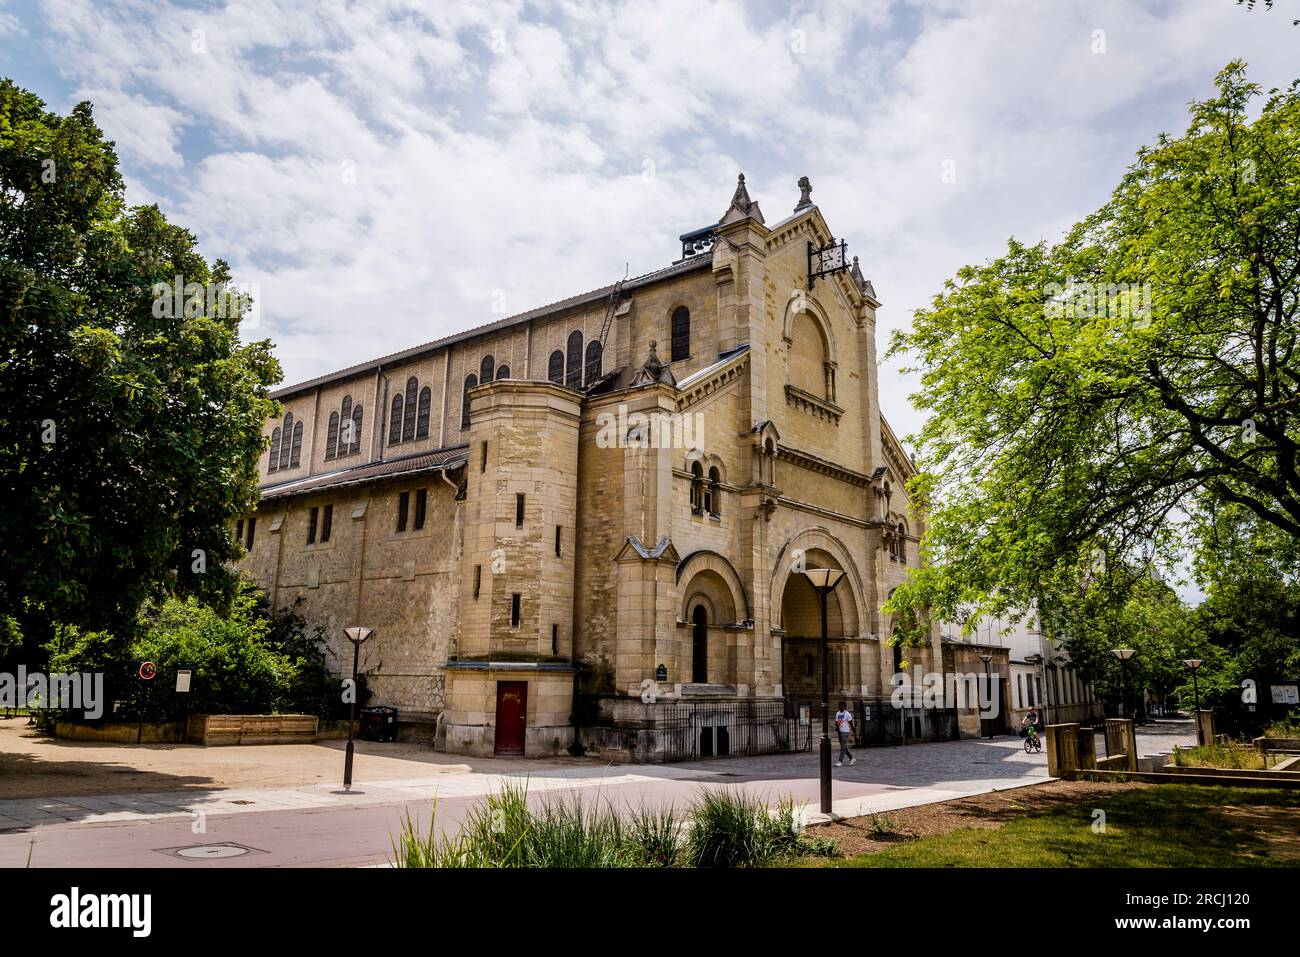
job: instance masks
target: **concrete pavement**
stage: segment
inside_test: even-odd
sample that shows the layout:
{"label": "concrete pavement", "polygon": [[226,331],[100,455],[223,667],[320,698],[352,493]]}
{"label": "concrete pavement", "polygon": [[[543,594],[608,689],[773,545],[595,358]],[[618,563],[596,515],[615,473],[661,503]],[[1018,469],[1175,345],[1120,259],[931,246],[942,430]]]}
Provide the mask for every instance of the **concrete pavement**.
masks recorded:
{"label": "concrete pavement", "polygon": [[[508,783],[525,784],[533,802],[555,797],[591,802],[670,804],[685,809],[700,787],[734,786],[772,802],[787,796],[804,805],[807,823],[819,821],[817,753],[813,752],[663,765],[607,765],[593,761],[525,762],[515,771],[507,761],[491,761],[492,771],[476,772],[464,765],[415,764],[416,773],[401,778],[367,779],[360,761],[353,793],[343,793],[336,783],[283,788],[192,789],[129,794],[0,800],[0,866],[175,866],[334,866],[383,862],[391,850],[391,840],[407,814],[425,828],[436,804],[439,829],[455,827],[485,795]],[[1047,781],[1045,754],[1025,755],[1018,738],[1002,737],[858,750],[856,765],[835,769],[835,816],[857,816]],[[1191,722],[1139,732],[1139,751],[1144,754],[1168,753],[1174,744],[1192,744]]]}

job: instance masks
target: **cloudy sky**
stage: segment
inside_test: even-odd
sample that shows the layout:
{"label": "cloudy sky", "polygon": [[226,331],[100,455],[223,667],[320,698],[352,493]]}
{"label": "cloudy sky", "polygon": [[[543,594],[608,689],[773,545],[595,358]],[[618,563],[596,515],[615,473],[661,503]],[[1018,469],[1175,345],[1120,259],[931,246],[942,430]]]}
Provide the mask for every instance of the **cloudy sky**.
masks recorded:
{"label": "cloudy sky", "polygon": [[[1300,76],[1298,0],[1251,11],[1231,0],[1074,2],[1070,0],[856,0],[822,3],[583,3],[223,2],[0,0],[0,69],[62,112],[86,98],[122,158],[130,201],[159,203],[169,217],[192,228],[207,256],[230,260],[237,278],[260,286],[260,336],[273,338],[289,383],[545,303],[667,264],[679,255],[678,233],[717,220],[741,170],[771,223],[791,212],[803,174],[832,229],[847,240],[882,299],[882,341],[963,264],[995,256],[1008,238],[1051,239],[1104,200],[1138,147],[1161,132],[1185,130],[1187,101],[1208,95],[1216,71],[1238,56],[1267,89]],[[881,373],[884,410],[901,434],[920,425],[897,367]]]}

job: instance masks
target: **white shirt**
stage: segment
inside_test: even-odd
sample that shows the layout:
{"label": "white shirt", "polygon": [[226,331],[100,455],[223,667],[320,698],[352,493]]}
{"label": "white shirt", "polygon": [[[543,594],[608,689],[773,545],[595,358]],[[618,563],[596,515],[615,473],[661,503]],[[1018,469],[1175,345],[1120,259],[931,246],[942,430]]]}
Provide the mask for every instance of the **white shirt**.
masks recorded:
{"label": "white shirt", "polygon": [[850,725],[853,719],[851,714],[848,711],[842,710],[837,712],[835,719],[838,731],[847,733],[850,729]]}

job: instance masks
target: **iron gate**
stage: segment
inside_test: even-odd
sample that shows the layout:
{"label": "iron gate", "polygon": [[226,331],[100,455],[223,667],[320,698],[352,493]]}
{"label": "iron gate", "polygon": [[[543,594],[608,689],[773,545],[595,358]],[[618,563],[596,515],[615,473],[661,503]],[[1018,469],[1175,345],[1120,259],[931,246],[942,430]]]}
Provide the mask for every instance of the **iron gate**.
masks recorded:
{"label": "iron gate", "polygon": [[706,702],[686,702],[670,705],[662,712],[656,724],[661,740],[663,757],[667,761],[686,761],[712,757],[745,756],[808,750],[812,740],[789,714],[784,701],[740,702],[730,703]]}
{"label": "iron gate", "polygon": [[[955,740],[958,736],[956,709],[896,707],[890,698],[856,698],[850,700],[849,707],[854,716],[853,743],[858,746],[886,746],[914,742]],[[793,714],[804,716],[808,724],[799,728],[801,735],[806,733],[808,742],[802,750],[810,749],[813,737],[819,739],[821,734],[821,704],[817,699],[813,701],[790,699],[790,708]],[[836,709],[832,704],[829,724],[832,741],[836,741],[833,715]]]}

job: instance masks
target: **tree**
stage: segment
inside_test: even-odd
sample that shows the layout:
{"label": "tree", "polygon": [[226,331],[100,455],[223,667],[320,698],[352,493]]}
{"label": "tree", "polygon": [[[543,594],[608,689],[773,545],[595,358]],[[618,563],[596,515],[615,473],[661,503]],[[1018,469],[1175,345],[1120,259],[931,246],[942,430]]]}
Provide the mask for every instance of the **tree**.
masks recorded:
{"label": "tree", "polygon": [[[186,706],[194,713],[307,713],[336,719],[348,714],[338,678],[329,674],[322,628],[309,631],[301,618],[291,613],[272,613],[267,596],[247,579],[240,579],[228,607],[221,613],[192,596],[183,600],[173,597],[145,603],[131,638],[104,631],[85,632],[63,625],[49,650],[51,672],[91,672],[105,675],[105,698],[118,706],[116,712],[105,712],[105,720],[175,720]],[[194,672],[190,694],[184,699],[174,693],[175,671],[183,666]],[[159,676],[149,682],[139,679],[137,668],[146,660],[156,664]],[[365,700],[367,693],[363,674],[358,687],[358,702]]]}
{"label": "tree", "polygon": [[219,259],[211,268],[196,250],[193,234],[167,222],[156,205],[127,208],[115,150],[95,125],[90,104],[82,102],[65,118],[46,111],[40,98],[0,79],[0,464],[5,502],[0,521],[0,621],[21,625],[29,652],[53,634],[55,622],[129,635],[145,597],[175,589],[221,603],[233,594],[235,579],[225,565],[240,555],[228,523],[256,503],[263,421],[276,410],[267,392],[281,377],[268,341],[240,344],[238,323],[249,302],[229,288],[229,271]]}
{"label": "tree", "polygon": [[[1044,628],[1068,653],[1072,664],[1101,694],[1120,698],[1127,680],[1131,703],[1136,703],[1139,690],[1146,688],[1161,694],[1176,693],[1188,676],[1182,662],[1185,658],[1214,656],[1191,611],[1172,588],[1148,569],[1098,563],[1055,576],[1038,605]],[[1131,647],[1135,652],[1127,666],[1122,666],[1112,650]]]}
{"label": "tree", "polygon": [[934,616],[951,617],[959,607],[992,614],[1025,607],[1048,591],[1061,569],[1084,566],[1098,554],[1137,567],[1174,565],[1196,532],[1195,518],[1213,507],[1237,505],[1291,540],[1300,536],[1300,357],[1296,321],[1300,268],[1300,83],[1269,95],[1256,119],[1247,116],[1260,91],[1236,61],[1218,76],[1216,97],[1192,105],[1188,133],[1143,148],[1106,205],[1073,228],[1059,244],[1027,246],[1011,239],[1006,254],[984,265],[964,267],[891,343],[891,354],[911,353],[922,378],[914,402],[930,415],[917,441],[924,467],[914,490],[931,508],[923,554],[933,569],[914,575],[887,604],[917,639]]}

